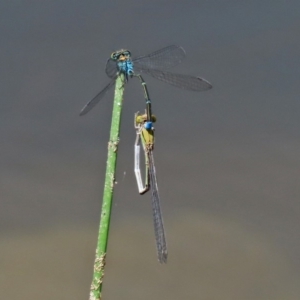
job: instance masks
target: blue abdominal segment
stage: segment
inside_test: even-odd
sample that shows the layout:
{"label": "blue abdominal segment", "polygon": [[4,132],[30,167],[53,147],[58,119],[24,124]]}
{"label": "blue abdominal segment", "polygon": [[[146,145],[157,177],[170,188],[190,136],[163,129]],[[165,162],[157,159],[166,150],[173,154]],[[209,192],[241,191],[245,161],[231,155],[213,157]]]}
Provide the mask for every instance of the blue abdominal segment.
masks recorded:
{"label": "blue abdominal segment", "polygon": [[146,122],[145,122],[144,126],[146,130],[150,130],[154,127],[153,126],[152,122],[148,121]]}

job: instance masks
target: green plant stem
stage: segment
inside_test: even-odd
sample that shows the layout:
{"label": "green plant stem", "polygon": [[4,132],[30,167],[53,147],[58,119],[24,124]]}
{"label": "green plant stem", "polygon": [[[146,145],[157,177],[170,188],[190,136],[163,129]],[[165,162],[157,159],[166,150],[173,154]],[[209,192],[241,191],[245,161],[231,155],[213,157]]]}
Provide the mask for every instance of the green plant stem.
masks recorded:
{"label": "green plant stem", "polygon": [[108,151],[105,180],[102,206],[100,223],[96,253],[94,265],[94,272],[90,292],[90,300],[100,300],[106,259],[106,254],[108,239],[113,195],[117,157],[121,116],[124,88],[124,75],[122,74],[116,79],[114,101],[110,134],[110,139],[108,145]]}

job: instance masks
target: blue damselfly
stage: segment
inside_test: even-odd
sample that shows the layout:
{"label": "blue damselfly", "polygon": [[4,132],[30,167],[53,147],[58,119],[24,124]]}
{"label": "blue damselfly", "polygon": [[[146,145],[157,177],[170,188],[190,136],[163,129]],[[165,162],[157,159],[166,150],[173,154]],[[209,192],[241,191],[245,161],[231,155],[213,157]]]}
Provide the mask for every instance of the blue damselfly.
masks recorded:
{"label": "blue damselfly", "polygon": [[148,55],[135,58],[136,59],[131,59],[131,52],[128,50],[122,49],[112,53],[110,59],[108,59],[105,70],[107,75],[111,80],[97,95],[84,106],[79,115],[83,115],[90,111],[104,96],[109,89],[114,85],[117,77],[120,73],[123,73],[128,81],[128,77],[133,77],[144,73],[162,81],[170,84],[179,88],[194,91],[203,91],[211,89],[212,86],[209,82],[202,78],[195,76],[171,73],[165,70],[175,66],[181,62],[186,55],[185,51],[181,46],[172,45],[154,52]]}

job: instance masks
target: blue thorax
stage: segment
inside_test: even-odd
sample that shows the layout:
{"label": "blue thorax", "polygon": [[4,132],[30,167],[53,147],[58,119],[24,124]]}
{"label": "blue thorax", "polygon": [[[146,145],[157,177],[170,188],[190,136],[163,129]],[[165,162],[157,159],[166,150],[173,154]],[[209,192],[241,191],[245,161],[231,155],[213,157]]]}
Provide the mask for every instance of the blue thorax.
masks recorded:
{"label": "blue thorax", "polygon": [[129,58],[128,60],[120,61],[117,62],[117,64],[119,71],[123,73],[126,77],[126,79],[128,79],[128,75],[132,77],[134,72],[133,71],[133,63]]}

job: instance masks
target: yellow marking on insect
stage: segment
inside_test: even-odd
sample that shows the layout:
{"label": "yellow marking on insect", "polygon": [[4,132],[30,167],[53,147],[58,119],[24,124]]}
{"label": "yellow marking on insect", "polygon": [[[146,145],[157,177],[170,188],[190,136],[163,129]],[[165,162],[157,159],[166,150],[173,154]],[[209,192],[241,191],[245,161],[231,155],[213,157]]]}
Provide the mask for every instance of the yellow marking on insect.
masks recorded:
{"label": "yellow marking on insect", "polygon": [[[136,124],[139,124],[141,129],[140,133],[141,139],[146,151],[149,150],[153,150],[154,148],[154,144],[155,140],[154,135],[154,130],[152,129],[147,130],[143,125],[147,120],[147,114],[143,114],[145,115],[137,115],[136,118]],[[152,122],[156,122],[156,118],[153,114],[152,116]]]}
{"label": "yellow marking on insect", "polygon": [[[146,122],[147,120],[147,114],[143,114],[145,115],[137,115],[136,118],[136,123],[138,124],[142,124]],[[154,123],[156,122],[156,118],[155,115],[152,115],[152,120],[150,120]]]}

